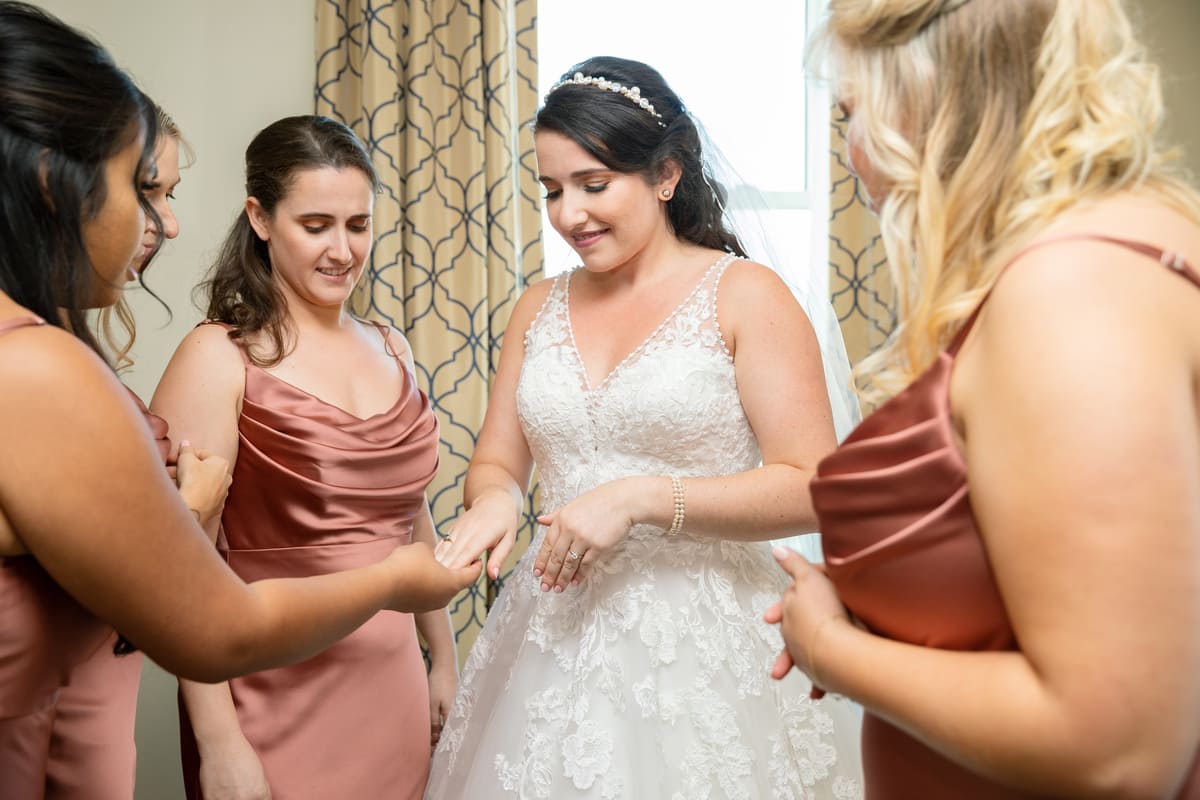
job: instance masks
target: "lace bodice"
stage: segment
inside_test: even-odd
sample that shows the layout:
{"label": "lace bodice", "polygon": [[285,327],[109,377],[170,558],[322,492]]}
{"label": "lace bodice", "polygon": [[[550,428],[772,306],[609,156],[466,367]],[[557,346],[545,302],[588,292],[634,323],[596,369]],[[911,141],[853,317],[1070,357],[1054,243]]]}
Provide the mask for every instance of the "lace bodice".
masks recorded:
{"label": "lace bodice", "polygon": [[729,254],[713,264],[689,296],[597,386],[591,386],[574,341],[569,312],[570,273],[559,276],[525,336],[525,357],[517,391],[517,408],[522,427],[539,471],[545,509],[553,511],[583,492],[623,476],[667,474],[698,477],[728,474],[754,468],[762,457],[738,395],[733,362],[718,325],[716,298],[720,278],[735,257]]}
{"label": "lace bodice", "polygon": [[[507,581],[465,663],[458,694],[434,758],[426,800],[478,800],[502,797],[571,800],[655,797],[667,800],[861,798],[856,758],[857,719],[845,704],[813,704],[807,696],[810,686],[799,672],[776,684],[767,674],[783,640],[761,617],[787,585],[766,544],[736,536],[690,536],[686,526],[678,536],[664,536],[662,529],[640,524],[594,563],[585,581],[560,593],[542,592],[532,562],[546,529],[541,528]],[[684,301],[599,384],[592,386],[573,340],[568,275],[558,277],[525,335],[525,354],[516,394],[518,417],[540,474],[544,509],[551,511],[607,481],[634,475],[716,476],[754,469],[762,456],[738,395],[733,360],[720,333],[716,304],[717,287],[733,255],[715,262]]]}

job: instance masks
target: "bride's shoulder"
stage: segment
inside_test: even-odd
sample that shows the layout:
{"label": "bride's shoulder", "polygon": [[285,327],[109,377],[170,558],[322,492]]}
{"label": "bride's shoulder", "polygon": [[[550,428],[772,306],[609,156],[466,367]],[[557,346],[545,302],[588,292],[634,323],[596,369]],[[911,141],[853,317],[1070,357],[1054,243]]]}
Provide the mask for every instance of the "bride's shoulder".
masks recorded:
{"label": "bride's shoulder", "polygon": [[776,302],[793,299],[793,293],[784,281],[774,270],[760,263],[747,259],[735,259],[726,268],[718,286],[718,302],[722,307],[729,306],[743,309],[751,313],[763,303]]}
{"label": "bride's shoulder", "polygon": [[541,280],[525,289],[518,298],[513,308],[509,323],[509,330],[523,333],[543,309],[557,280],[554,276]]}

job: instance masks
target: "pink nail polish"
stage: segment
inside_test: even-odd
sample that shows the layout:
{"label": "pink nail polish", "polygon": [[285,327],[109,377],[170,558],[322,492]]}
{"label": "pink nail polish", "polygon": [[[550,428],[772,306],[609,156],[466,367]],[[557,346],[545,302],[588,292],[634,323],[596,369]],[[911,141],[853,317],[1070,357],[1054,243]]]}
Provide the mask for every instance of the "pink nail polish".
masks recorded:
{"label": "pink nail polish", "polygon": [[535,568],[533,573],[535,577],[539,577],[543,574],[543,570]]}
{"label": "pink nail polish", "polygon": [[550,588],[548,584],[543,582],[540,587],[542,592],[548,592]]}
{"label": "pink nail polish", "polygon": [[563,587],[561,585],[557,585],[553,588],[556,593],[560,593],[563,591]]}

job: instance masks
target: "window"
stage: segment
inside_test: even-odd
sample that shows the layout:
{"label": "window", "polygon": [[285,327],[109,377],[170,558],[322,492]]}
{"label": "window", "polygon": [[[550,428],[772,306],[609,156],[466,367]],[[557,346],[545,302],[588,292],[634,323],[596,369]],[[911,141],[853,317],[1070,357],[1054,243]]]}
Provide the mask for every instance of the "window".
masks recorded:
{"label": "window", "polygon": [[[805,84],[804,49],[808,33],[822,6],[821,0],[692,0],[685,4],[649,2],[645,0],[610,0],[602,5],[581,4],[573,0],[540,0],[538,13],[539,87],[542,93],[573,65],[593,55],[611,55],[640,60],[658,69],[684,101],[735,174],[718,176],[730,192],[730,217],[753,257],[768,263],[794,283],[825,293],[828,162],[828,97],[820,86]],[[547,275],[557,274],[579,263],[571,250],[554,232],[543,214]]]}

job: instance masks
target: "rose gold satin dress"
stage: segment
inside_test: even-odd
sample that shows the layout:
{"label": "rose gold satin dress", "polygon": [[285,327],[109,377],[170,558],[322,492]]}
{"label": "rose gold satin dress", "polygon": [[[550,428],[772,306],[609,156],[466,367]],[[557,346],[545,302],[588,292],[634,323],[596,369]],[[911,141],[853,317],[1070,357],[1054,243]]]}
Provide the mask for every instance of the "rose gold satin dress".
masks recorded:
{"label": "rose gold satin dress", "polygon": [[[396,359],[405,379],[401,394],[392,409],[362,420],[260,369],[246,359],[243,409],[239,422],[239,448],[218,545],[231,567],[245,580],[314,575],[377,563],[411,537],[413,522],[425,502],[424,492],[438,465],[438,422],[409,369]],[[297,665],[255,673],[229,682],[241,728],[262,761],[275,800],[322,798],[421,798],[431,758],[428,683],[412,615],[384,611],[329,649]],[[184,776],[189,798],[201,798],[198,777],[199,762],[186,713],[180,713]]]}
{"label": "rose gold satin dress", "polygon": [[[872,632],[896,640],[936,648],[973,651],[1014,650],[1018,647],[972,511],[967,482],[967,466],[956,444],[949,406],[949,384],[956,354],[978,314],[977,308],[949,347],[929,369],[867,419],[820,466],[810,488],[820,522],[827,572],[846,605]],[[1031,797],[970,773],[883,720],[867,712],[861,733],[867,794],[869,799],[978,800]],[[1152,256],[1200,287],[1200,276],[1183,262],[1146,245],[1098,236],[1061,237],[1104,241]],[[1180,797],[1200,798],[1200,754]]]}
{"label": "rose gold satin dress", "polygon": [[[138,689],[143,659],[140,651],[117,656],[113,650],[118,638],[115,631],[92,656],[73,670],[68,684],[60,690],[50,746],[46,780],[46,798],[54,800],[130,800],[133,796],[136,767],[135,724]],[[146,420],[164,463],[168,464],[171,447],[166,421],[151,412],[131,390],[130,395]]]}
{"label": "rose gold satin dress", "polygon": [[[28,799],[74,796],[92,798],[131,797],[133,781],[133,703],[136,698],[136,676],[132,693],[126,688],[113,695],[108,689],[128,686],[129,672],[140,665],[140,660],[113,656],[111,646],[116,637],[110,626],[95,617],[62,590],[31,556],[0,559],[0,797]],[[45,324],[35,316],[0,321],[0,334],[22,327]],[[73,697],[64,716],[64,699]],[[73,695],[73,688],[87,686],[86,690]]]}

